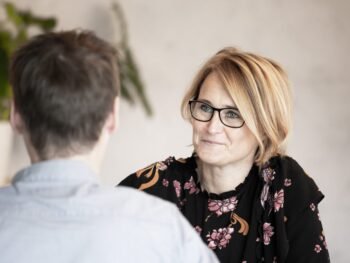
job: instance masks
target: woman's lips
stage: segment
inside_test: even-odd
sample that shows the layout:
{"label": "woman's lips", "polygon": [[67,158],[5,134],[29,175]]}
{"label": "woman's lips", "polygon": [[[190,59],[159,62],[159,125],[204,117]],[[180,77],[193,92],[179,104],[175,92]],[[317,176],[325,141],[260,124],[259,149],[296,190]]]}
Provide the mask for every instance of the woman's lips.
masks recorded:
{"label": "woman's lips", "polygon": [[207,144],[216,145],[224,145],[224,143],[212,140],[204,139],[201,140],[201,141]]}

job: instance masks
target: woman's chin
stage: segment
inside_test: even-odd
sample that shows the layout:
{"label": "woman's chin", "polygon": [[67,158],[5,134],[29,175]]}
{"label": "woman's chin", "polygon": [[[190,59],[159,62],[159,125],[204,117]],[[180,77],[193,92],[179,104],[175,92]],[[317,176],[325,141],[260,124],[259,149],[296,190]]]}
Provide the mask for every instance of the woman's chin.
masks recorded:
{"label": "woman's chin", "polygon": [[220,164],[222,160],[221,155],[214,151],[197,150],[196,153],[201,161],[208,164],[216,165]]}

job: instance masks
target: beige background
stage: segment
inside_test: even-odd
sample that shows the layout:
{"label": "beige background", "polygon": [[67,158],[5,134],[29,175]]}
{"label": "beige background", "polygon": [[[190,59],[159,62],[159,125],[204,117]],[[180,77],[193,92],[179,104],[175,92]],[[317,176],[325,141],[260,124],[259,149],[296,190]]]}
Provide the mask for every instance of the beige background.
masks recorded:
{"label": "beige background", "polygon": [[[346,223],[350,214],[349,195],[350,182],[348,165],[350,161],[348,152],[350,144],[349,72],[350,21],[349,17],[350,1],[344,0],[298,0],[294,1],[278,0],[176,0],[120,0],[129,22],[130,42],[141,70],[155,113],[152,118],[147,118],[141,108],[133,108],[123,102],[121,108],[120,129],[111,142],[103,168],[103,183],[114,185],[130,173],[154,161],[163,159],[170,155],[182,157],[191,154],[191,128],[181,119],[179,107],[182,97],[198,67],[211,55],[223,47],[233,45],[271,57],[281,63],[287,70],[294,88],[295,102],[295,125],[290,143],[289,152],[316,181],[326,198],[320,205],[321,214],[330,251],[332,262],[348,262],[350,238],[350,232]],[[58,29],[69,29],[78,27],[96,30],[99,35],[111,41],[117,41],[117,28],[111,12],[109,0],[16,0],[19,6],[30,8],[38,14],[56,16],[59,20]],[[11,171],[14,171],[26,163],[25,157],[18,150],[19,142],[17,139]]]}

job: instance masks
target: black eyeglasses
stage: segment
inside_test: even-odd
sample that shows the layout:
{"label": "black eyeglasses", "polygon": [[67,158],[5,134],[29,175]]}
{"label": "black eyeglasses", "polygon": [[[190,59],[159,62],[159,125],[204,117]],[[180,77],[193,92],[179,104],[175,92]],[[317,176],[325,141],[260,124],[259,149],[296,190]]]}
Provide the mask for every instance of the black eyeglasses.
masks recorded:
{"label": "black eyeglasses", "polygon": [[209,122],[212,118],[216,110],[219,114],[219,118],[222,123],[226,126],[232,128],[240,128],[244,125],[245,121],[242,118],[237,108],[216,108],[204,102],[197,100],[190,100],[189,103],[190,111],[193,118],[199,121],[204,122]]}

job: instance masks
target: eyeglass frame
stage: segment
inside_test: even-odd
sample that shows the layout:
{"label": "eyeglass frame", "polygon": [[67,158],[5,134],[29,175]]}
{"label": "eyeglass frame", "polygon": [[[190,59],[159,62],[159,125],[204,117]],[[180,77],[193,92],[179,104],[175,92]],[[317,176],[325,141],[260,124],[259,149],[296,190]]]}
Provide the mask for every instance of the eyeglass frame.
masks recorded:
{"label": "eyeglass frame", "polygon": [[[200,100],[190,100],[188,103],[190,110],[191,116],[196,120],[202,122],[207,122],[211,121],[215,113],[216,110],[218,113],[219,118],[222,124],[227,127],[232,128],[238,128],[236,129],[243,127],[243,126],[245,123],[245,122],[242,118],[243,123],[238,127],[230,126],[224,123],[221,118],[221,114],[220,114],[222,110],[224,110],[231,109],[236,110],[239,112],[238,108],[234,107],[218,108],[214,107],[211,105],[207,103]],[[213,109],[213,111],[211,117],[207,120],[206,121],[198,119],[195,116],[194,118],[191,105],[192,103],[196,103],[198,102],[204,104],[208,106]]]}

